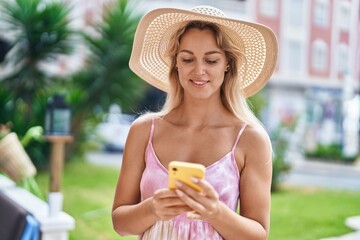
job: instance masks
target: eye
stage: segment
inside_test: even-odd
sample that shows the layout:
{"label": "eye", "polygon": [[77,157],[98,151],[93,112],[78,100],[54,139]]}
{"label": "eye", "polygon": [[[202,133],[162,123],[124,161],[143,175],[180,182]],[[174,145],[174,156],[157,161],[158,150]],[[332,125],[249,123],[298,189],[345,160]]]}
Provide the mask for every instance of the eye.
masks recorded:
{"label": "eye", "polygon": [[218,60],[206,60],[206,63],[210,64],[210,65],[218,63]]}
{"label": "eye", "polygon": [[183,59],[181,60],[185,63],[189,63],[193,62],[193,59],[189,58],[185,58],[187,59]]}

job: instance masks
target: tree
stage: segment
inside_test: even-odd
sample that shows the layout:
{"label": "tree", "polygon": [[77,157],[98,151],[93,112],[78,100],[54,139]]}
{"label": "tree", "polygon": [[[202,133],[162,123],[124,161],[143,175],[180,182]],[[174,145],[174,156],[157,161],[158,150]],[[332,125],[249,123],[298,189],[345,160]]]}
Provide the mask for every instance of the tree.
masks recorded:
{"label": "tree", "polygon": [[[2,33],[6,32],[6,36],[10,46],[1,65],[7,71],[2,73],[0,79],[0,123],[5,123],[11,121],[13,124],[13,129],[19,136],[23,136],[28,129],[38,125],[43,126],[45,106],[51,90],[56,84],[53,79],[41,65],[43,62],[56,61],[57,54],[70,54],[72,49],[74,31],[70,28],[69,7],[58,1],[32,0],[4,0],[0,2],[0,24]],[[34,146],[30,144],[27,149],[32,160],[38,163],[45,161],[47,152],[44,148],[44,144]]]}
{"label": "tree", "polygon": [[72,130],[77,131],[77,135],[81,135],[81,130],[85,130],[81,126],[84,122],[87,119],[96,117],[96,108],[99,107],[102,111],[107,110],[112,103],[118,103],[124,111],[128,112],[137,107],[139,100],[143,95],[145,84],[129,69],[128,64],[130,58],[135,31],[140,18],[133,10],[134,6],[129,4],[127,0],[117,0],[114,4],[108,5],[102,20],[98,25],[94,26],[94,28],[98,34],[97,35],[84,33],[83,37],[85,44],[90,50],[90,54],[87,60],[87,67],[73,76],[70,83],[69,93],[74,115]]}
{"label": "tree", "polygon": [[12,90],[13,95],[13,99],[21,99],[28,104],[25,116],[29,119],[33,109],[32,104],[37,94],[42,91],[47,87],[51,86],[51,80],[47,75],[46,70],[40,68],[40,64],[45,61],[54,60],[58,54],[69,54],[72,49],[72,44],[71,37],[73,33],[69,26],[69,14],[70,8],[59,2],[51,2],[40,0],[17,0],[13,1],[5,1],[2,3],[1,20],[5,22],[3,31],[11,32],[15,36],[12,40],[11,48],[5,59],[5,64],[10,65],[11,69],[10,73],[2,79],[2,85],[7,88]]}

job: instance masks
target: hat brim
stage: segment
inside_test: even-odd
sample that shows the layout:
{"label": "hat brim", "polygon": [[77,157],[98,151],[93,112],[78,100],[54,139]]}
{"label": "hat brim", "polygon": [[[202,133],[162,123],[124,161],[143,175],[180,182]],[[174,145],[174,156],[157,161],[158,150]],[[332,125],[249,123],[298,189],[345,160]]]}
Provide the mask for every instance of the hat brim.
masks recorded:
{"label": "hat brim", "polygon": [[244,95],[248,97],[253,95],[262,89],[269,80],[276,66],[278,49],[276,37],[272,30],[265,26],[260,24],[223,17],[212,16],[187,10],[170,8],[161,8],[154,10],[143,16],[137,28],[134,40],[132,52],[129,64],[131,70],[144,80],[155,87],[166,92],[169,90],[169,83],[168,78],[170,62],[165,56],[169,40],[181,24],[185,22],[197,20],[210,22],[218,24],[230,37],[235,44],[241,49],[246,60],[246,64],[242,64],[239,68],[238,78],[242,85]]}

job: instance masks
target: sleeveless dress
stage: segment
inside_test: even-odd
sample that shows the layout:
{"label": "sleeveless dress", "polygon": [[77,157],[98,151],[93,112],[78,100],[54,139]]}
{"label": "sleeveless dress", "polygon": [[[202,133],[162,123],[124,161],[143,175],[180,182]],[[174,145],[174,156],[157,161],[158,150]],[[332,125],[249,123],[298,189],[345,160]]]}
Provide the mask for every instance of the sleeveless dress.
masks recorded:
{"label": "sleeveless dress", "polygon": [[[211,225],[211,224],[205,221],[188,219],[185,213],[167,221],[163,221],[159,220],[142,234],[137,238],[143,240],[217,240],[222,238]],[[231,209],[236,212],[239,199],[239,170],[235,161],[234,152],[235,148],[246,125],[244,124],[241,128],[230,152],[206,168],[206,180],[212,185],[219,195],[219,199]],[[140,183],[141,197],[142,201],[152,196],[156,190],[163,188],[167,188],[168,178],[168,171],[160,162],[153,148],[152,140],[154,129],[154,117],[152,120],[151,130],[148,143],[145,154],[145,158],[146,166]]]}

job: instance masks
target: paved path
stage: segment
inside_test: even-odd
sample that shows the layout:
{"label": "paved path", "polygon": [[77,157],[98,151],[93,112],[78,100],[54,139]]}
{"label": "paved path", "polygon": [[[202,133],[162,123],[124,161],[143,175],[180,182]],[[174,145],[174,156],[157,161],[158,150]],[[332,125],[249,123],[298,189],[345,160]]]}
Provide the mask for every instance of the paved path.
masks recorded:
{"label": "paved path", "polygon": [[292,168],[291,173],[284,177],[284,183],[286,184],[300,186],[311,186],[328,188],[343,189],[351,190],[360,191],[360,165],[347,165],[336,163],[328,163],[316,161],[304,160],[298,160],[292,164]]}
{"label": "paved path", "polygon": [[89,152],[87,155],[87,161],[92,164],[102,166],[116,167],[120,168],[121,167],[122,159],[122,153],[114,152]]}

